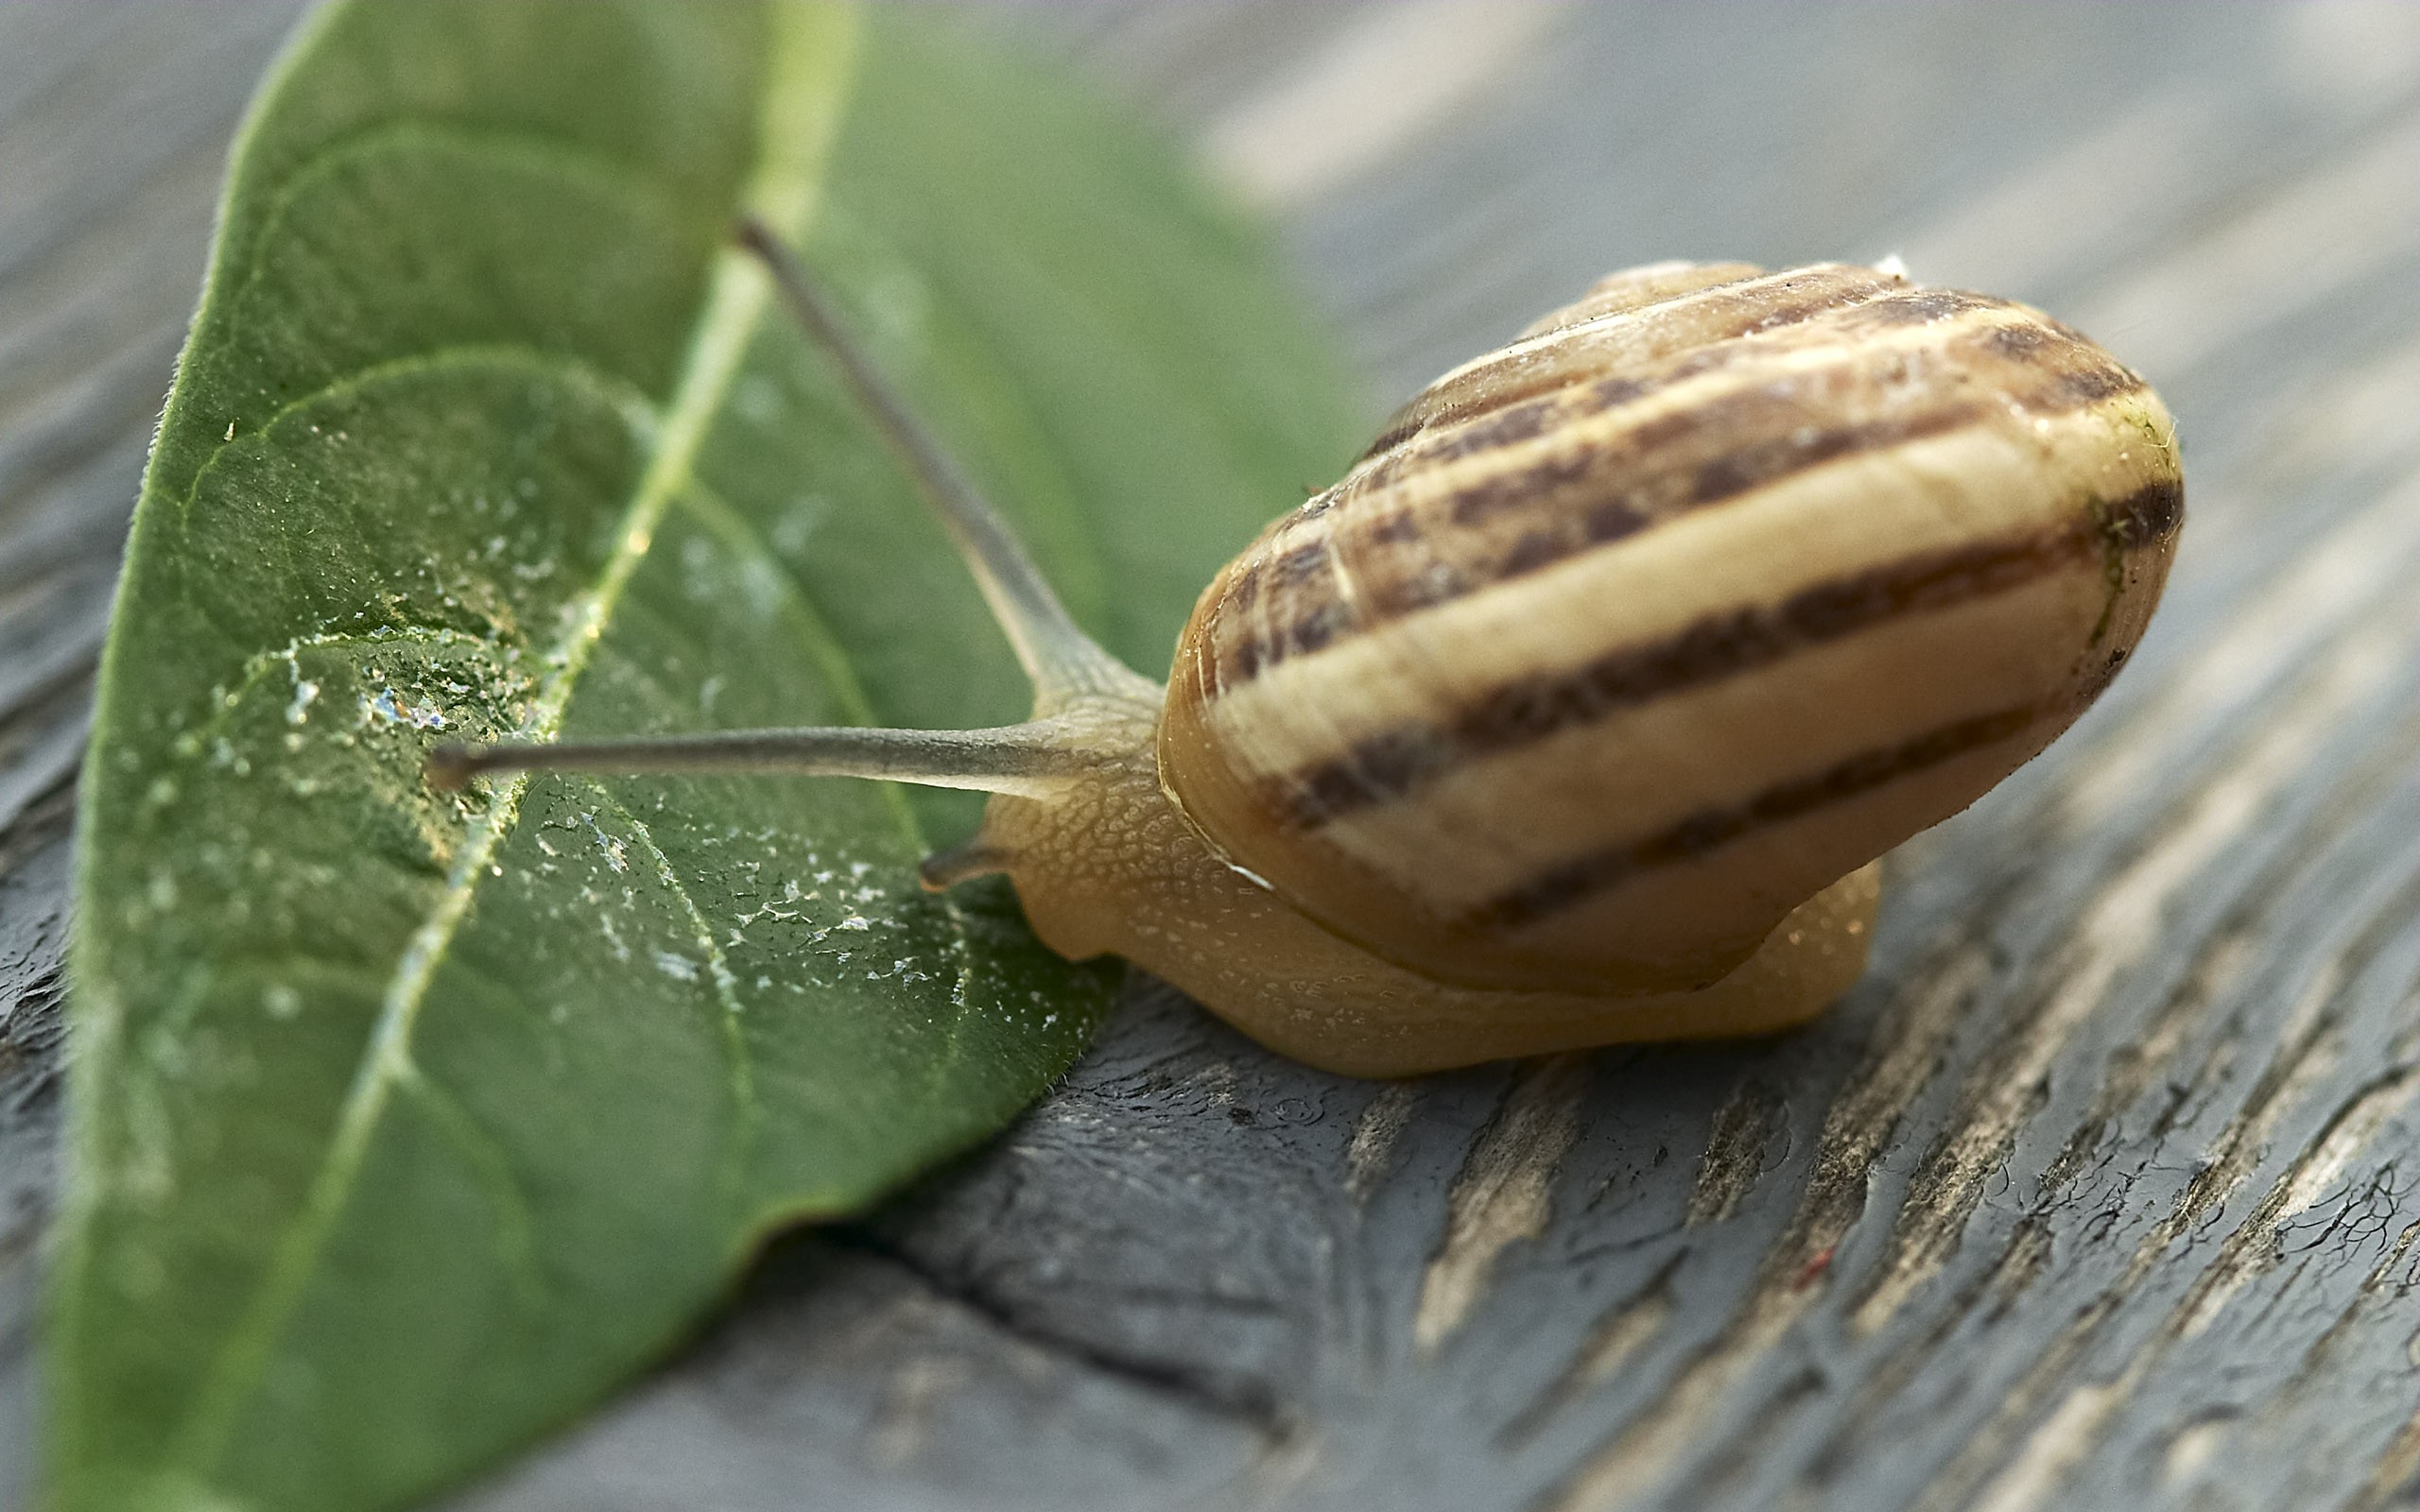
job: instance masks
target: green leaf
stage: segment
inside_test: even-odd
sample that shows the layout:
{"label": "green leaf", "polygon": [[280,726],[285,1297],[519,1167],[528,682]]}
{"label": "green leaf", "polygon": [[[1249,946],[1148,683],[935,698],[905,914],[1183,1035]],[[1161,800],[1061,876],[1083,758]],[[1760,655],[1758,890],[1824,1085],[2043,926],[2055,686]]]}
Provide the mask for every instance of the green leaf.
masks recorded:
{"label": "green leaf", "polygon": [[852,1210],[997,1127],[1065,1070],[1104,1013],[1115,968],[1068,966],[1030,939],[1003,889],[921,895],[912,864],[970,822],[965,802],[843,780],[536,780],[469,799],[427,791],[419,768],[438,732],[592,735],[831,721],[966,727],[1021,717],[1027,690],[938,528],[726,232],[750,209],[801,243],[875,354],[1015,520],[1079,618],[1130,662],[1154,671],[1214,566],[1350,454],[1340,387],[1258,245],[1189,185],[1167,146],[1045,71],[887,9],[406,2],[320,11],[274,71],[238,143],[208,284],[154,450],[129,552],[83,795],[70,1179],[47,1335],[52,1500],[62,1508],[353,1508],[407,1502],[562,1420],[671,1344],[774,1225]]}

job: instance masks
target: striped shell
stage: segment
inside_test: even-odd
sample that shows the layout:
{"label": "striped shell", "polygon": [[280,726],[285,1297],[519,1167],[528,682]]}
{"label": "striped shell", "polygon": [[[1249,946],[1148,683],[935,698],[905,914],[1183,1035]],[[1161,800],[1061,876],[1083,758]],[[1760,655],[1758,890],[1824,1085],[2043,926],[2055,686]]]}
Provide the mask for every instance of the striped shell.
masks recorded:
{"label": "striped shell", "polygon": [[2125,661],[2157,600],[2182,514],[2182,486],[2169,416],[2141,380],[2077,333],[2024,306],[1836,264],[1770,274],[1743,265],[1661,265],[1616,275],[1504,348],[1448,373],[1414,399],[1342,482],[1274,524],[1205,591],[1179,645],[1158,743],[1161,783],[1217,852],[1330,930],[1426,977],[1478,987],[1624,992],[1696,988],[1737,967],[1791,908],[1890,847],[1962,808],[2063,731]]}

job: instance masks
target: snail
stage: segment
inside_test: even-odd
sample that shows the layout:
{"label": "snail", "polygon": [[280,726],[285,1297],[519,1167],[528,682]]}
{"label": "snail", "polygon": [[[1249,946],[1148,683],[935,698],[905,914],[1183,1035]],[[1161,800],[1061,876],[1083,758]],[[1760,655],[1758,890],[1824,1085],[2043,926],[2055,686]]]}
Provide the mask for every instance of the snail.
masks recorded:
{"label": "snail", "polygon": [[1040,938],[1068,958],[1123,954],[1285,1056],[1348,1074],[1396,1075],[1607,1042],[1768,1033],[1820,1013],[1861,974],[1877,902],[1876,856],[1968,805],[2064,730],[2119,670],[2157,602],[2183,514],[2172,421],[2144,382],[2078,333],[2018,302],[1912,284],[1894,268],[1664,263],[1613,274],[1500,349],[1447,372],[1403,407],[1342,480],[1271,524],[1201,593],[1163,687],[1123,666],[1078,629],[1013,536],[873,369],[793,257],[752,223],[739,233],[937,508],[1035,687],[1031,720],[990,730],[803,729],[618,742],[441,747],[430,765],[441,783],[498,768],[774,770],[890,779],[992,793],[977,837],[925,863],[927,887],[1005,870]]}

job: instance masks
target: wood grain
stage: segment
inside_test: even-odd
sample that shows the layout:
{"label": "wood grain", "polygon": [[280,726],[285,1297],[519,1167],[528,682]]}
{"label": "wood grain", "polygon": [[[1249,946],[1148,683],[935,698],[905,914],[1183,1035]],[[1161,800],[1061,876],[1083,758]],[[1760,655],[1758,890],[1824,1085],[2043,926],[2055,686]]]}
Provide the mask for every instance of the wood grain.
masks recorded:
{"label": "wood grain", "polygon": [[[1144,101],[1264,207],[1388,403],[1620,265],[1673,256],[1789,262],[1901,252],[1925,280],[2010,294],[2055,310],[2152,377],[2179,416],[2192,510],[2164,610],[2103,704],[2001,792],[1896,853],[1872,971],[1851,1001],[1814,1028],[1765,1043],[1602,1054],[1379,1086],[1283,1065],[1147,983],[1069,1084],[998,1142],[867,1221],[776,1244],[711,1333],[585,1423],[458,1499],[482,1512],[696,1506],[1345,1508],[2372,1508],[2420,1501],[2420,15],[2412,7],[1567,8],[1254,4],[1034,6],[1004,19]],[[0,8],[0,1505],[25,1495],[39,1232],[54,1195],[60,981],[72,771],[118,536],[200,266],[220,152],[284,8]]]}

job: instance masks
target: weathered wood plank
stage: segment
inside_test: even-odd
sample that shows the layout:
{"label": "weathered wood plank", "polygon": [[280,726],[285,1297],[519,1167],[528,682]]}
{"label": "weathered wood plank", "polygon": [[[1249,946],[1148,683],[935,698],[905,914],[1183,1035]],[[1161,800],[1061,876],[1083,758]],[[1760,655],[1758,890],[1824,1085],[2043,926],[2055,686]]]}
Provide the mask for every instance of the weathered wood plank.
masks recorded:
{"label": "weathered wood plank", "polygon": [[[2372,1507],[2420,1497],[2420,1194],[2406,1159],[2420,1132],[2420,49],[2411,7],[1821,8],[1142,7],[1102,3],[1014,18],[1150,105],[1280,219],[1298,262],[1377,377],[1373,409],[1616,265],[1675,254],[1790,260],[1901,250],[1922,276],[2031,298],[2083,325],[2158,382],[2185,435],[2193,518],[2160,621],[2101,708],[2001,793],[1899,852],[1870,979],[1821,1025],[1763,1044],[1612,1052],[1379,1087],[1283,1065],[1148,985],[1069,1084],[1002,1140],[868,1221],[780,1243],[713,1333],[593,1419],[459,1501],[494,1511],[685,1505],[1429,1507]],[[218,146],[278,19],[260,10],[0,10],[0,1465],[25,1463],[32,1238],[49,1201],[69,759],[109,561],[200,256]],[[1385,126],[1338,146],[1336,120]]]}

